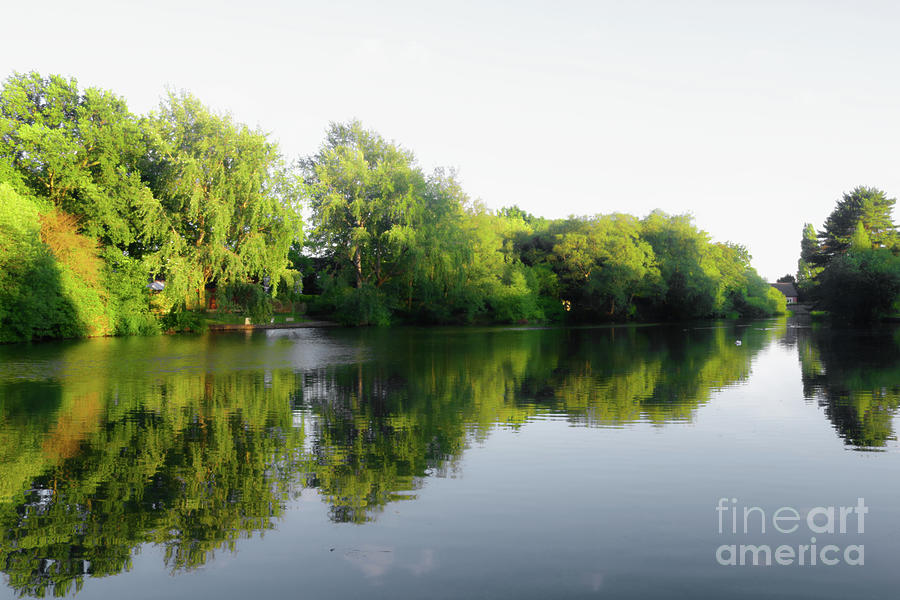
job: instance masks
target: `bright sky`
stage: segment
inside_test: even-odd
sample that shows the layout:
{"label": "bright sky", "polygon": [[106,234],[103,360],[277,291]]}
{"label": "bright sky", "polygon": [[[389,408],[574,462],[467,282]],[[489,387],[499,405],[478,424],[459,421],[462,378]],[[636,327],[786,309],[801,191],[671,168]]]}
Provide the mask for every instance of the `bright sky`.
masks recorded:
{"label": "bright sky", "polygon": [[315,152],[329,122],[358,118],[368,127],[414,151],[423,167],[456,166],[468,193],[495,208],[513,204],[547,217],[622,211],[642,216],[657,207],[671,213],[690,212],[713,238],[747,244],[762,275],[770,279],[796,270],[802,224],[809,220],[819,227],[842,193],[858,185],[876,186],[893,196],[900,194],[900,166],[895,152],[900,128],[900,36],[900,2],[695,1],[495,2],[448,1],[370,2],[246,0],[124,2],[46,0],[8,3],[1,12],[0,76],[31,70],[75,76],[82,86],[100,86],[124,96],[135,113],[153,110],[167,87],[189,90],[210,106],[271,133],[289,158]]}

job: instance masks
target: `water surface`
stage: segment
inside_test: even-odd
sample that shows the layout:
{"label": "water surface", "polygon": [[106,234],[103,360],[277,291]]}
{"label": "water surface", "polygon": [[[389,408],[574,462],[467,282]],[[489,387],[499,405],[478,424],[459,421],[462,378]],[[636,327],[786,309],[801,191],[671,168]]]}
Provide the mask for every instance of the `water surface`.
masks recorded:
{"label": "water surface", "polygon": [[[372,598],[725,597],[886,597],[900,584],[900,467],[895,420],[900,397],[900,344],[896,330],[838,331],[781,321],[649,327],[336,330],[293,330],[199,336],[113,339],[0,347],[0,566],[6,578],[0,597],[74,595],[79,598],[256,597]],[[747,533],[719,527],[721,499],[772,514],[782,506],[805,513],[816,507],[867,505],[864,532],[812,534],[806,525],[787,535],[752,519]],[[813,534],[819,547],[864,545],[864,565],[721,566],[715,553],[722,544],[808,545]]]}

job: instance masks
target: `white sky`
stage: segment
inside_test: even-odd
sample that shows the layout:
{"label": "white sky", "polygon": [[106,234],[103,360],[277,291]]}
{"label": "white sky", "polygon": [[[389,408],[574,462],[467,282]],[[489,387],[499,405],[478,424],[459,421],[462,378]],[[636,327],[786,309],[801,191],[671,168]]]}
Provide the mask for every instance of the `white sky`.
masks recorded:
{"label": "white sky", "polygon": [[441,165],[458,167],[466,191],[496,208],[514,203],[533,213],[549,217],[619,211],[643,215],[657,207],[672,213],[690,212],[714,238],[748,245],[760,274],[770,279],[795,270],[803,221],[820,226],[842,193],[858,185],[878,186],[893,197],[900,193],[900,165],[895,154],[900,124],[900,2],[697,1],[497,2],[411,2],[171,1],[47,1],[7,3],[0,12],[0,76],[31,70],[77,77],[81,86],[101,86],[124,96],[135,113],[154,109],[167,86],[191,91],[214,108],[271,133],[289,159],[316,151],[329,121],[354,118],[412,150],[426,169]]}

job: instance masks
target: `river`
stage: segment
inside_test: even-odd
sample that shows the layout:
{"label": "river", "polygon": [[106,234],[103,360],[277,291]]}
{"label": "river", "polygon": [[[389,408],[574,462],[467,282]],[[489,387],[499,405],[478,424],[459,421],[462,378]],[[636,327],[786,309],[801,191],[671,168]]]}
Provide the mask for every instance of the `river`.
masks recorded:
{"label": "river", "polygon": [[900,582],[900,454],[896,435],[900,388],[900,334],[896,328],[840,330],[784,319],[770,321],[589,328],[465,328],[309,329],[73,341],[0,346],[0,597],[72,595],[82,598],[460,598],[889,597]]}

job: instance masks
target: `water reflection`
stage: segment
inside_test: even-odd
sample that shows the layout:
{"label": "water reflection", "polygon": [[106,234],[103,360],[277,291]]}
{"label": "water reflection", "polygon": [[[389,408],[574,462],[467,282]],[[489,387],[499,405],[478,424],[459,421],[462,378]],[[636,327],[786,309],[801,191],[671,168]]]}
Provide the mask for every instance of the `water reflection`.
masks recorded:
{"label": "water reflection", "polygon": [[798,328],[797,346],[802,367],[804,396],[820,405],[838,433],[847,444],[861,450],[876,450],[885,447],[889,441],[896,440],[893,423],[900,401],[900,339],[893,328],[882,328],[864,331],[852,330],[835,330],[823,327]]}
{"label": "water reflection", "polygon": [[517,428],[532,419],[552,414],[577,426],[622,428],[641,421],[658,426],[691,419],[716,390],[748,379],[754,356],[774,340],[797,345],[802,362],[805,394],[818,400],[849,444],[878,447],[892,436],[891,417],[897,408],[898,348],[895,338],[877,337],[878,350],[815,330],[796,331],[782,322],[771,325],[523,330],[429,329],[270,333],[264,335],[93,341],[0,350],[0,565],[13,589],[23,595],[63,595],[82,586],[86,577],[111,575],[129,569],[134,553],[146,542],[165,547],[165,563],[174,573],[204,565],[218,549],[232,549],[236,540],[273,527],[291,499],[311,487],[328,503],[331,521],[361,523],[374,519],[388,502],[413,499],[428,477],[454,474],[468,445],[484,440],[497,427]]}

